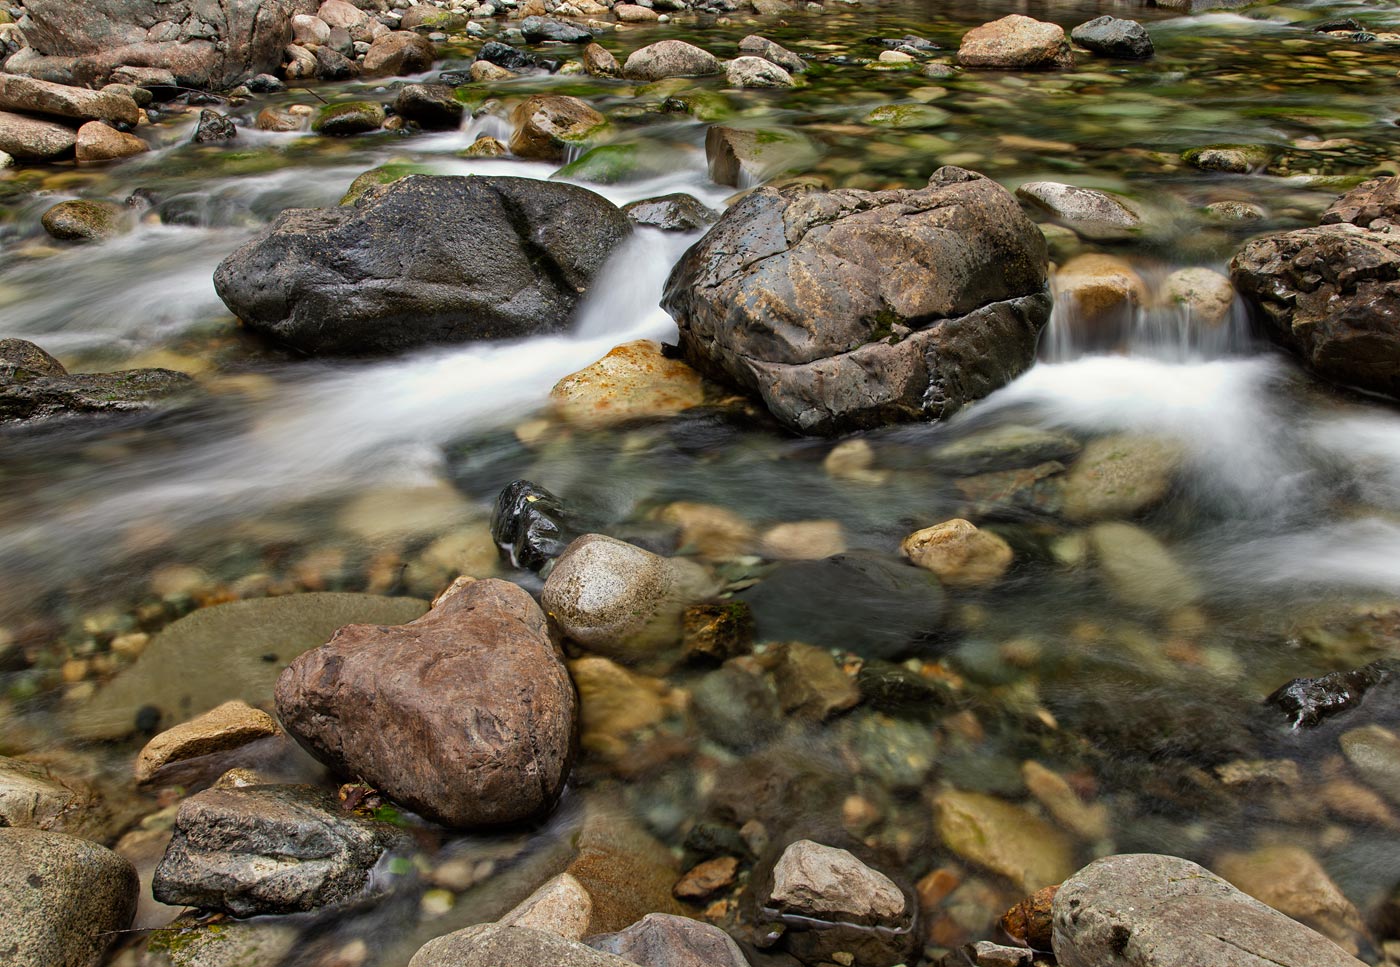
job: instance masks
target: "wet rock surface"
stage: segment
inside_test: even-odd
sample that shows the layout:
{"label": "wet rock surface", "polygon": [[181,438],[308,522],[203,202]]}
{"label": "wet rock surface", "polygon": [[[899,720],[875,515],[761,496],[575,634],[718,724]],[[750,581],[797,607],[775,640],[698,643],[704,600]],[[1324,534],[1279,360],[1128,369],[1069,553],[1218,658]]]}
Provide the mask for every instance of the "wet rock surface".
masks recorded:
{"label": "wet rock surface", "polygon": [[491,520],[491,537],[514,566],[538,571],[549,561],[561,555],[569,542],[564,504],[555,495],[527,480],[517,480],[506,486],[497,497]]}
{"label": "wet rock surface", "polygon": [[313,787],[283,786],[254,786],[242,788],[212,788],[187,799],[180,805],[171,842],[155,874],[154,895],[160,902],[221,911],[240,917],[305,911],[354,898],[367,887],[371,871],[388,850],[406,850],[411,840],[398,827],[347,813],[333,795]]}
{"label": "wet rock surface", "polygon": [[327,210],[290,210],[279,217],[265,234],[237,251],[220,265],[214,280],[220,295],[245,324],[305,353],[338,355],[392,352],[437,343],[524,335],[562,329],[601,266],[630,231],[625,216],[607,201],[583,188],[507,177],[438,177],[415,175],[364,196],[354,206]]}
{"label": "wet rock surface", "polygon": [[135,370],[111,373],[68,374],[58,362],[47,356],[37,367],[33,362],[43,350],[21,340],[0,340],[0,426],[8,424],[30,426],[107,414],[112,415],[146,413],[192,396],[195,391],[194,381],[185,374],[161,369]]}
{"label": "wet rock surface", "polygon": [[1102,16],[1076,26],[1070,33],[1074,43],[1093,52],[1124,59],[1146,59],[1151,57],[1154,51],[1151,39],[1146,29],[1139,22],[1107,16]]}
{"label": "wet rock surface", "polygon": [[1231,262],[1231,276],[1265,334],[1302,359],[1305,365],[1325,379],[1394,397],[1400,397],[1400,332],[1396,321],[1400,314],[1400,177],[1371,180],[1338,199],[1323,216],[1321,226],[1266,236],[1246,244]]}
{"label": "wet rock surface", "polygon": [[550,810],[561,793],[574,750],[576,701],[572,683],[546,631],[545,616],[521,588],[503,581],[462,579],[440,597],[426,616],[397,628],[362,625],[342,628],[328,643],[297,658],[279,677],[276,693],[278,715],[287,731],[313,754],[344,776],[363,778],[396,802],[451,827],[488,826],[539,818]]}
{"label": "wet rock surface", "polygon": [[[868,193],[759,189],[728,210],[718,224],[683,257],[670,276],[662,304],[677,320],[685,357],[703,372],[724,378],[761,397],[770,411],[787,425],[807,433],[914,419],[938,418],[995,389],[1029,365],[1037,335],[1048,314],[1043,239],[1006,191],[988,180],[957,168],[942,168],[923,190]],[[890,270],[878,253],[903,252],[905,270]],[[914,265],[938,266],[937,274],[915,272]],[[860,270],[878,263],[885,266],[880,272]]]}

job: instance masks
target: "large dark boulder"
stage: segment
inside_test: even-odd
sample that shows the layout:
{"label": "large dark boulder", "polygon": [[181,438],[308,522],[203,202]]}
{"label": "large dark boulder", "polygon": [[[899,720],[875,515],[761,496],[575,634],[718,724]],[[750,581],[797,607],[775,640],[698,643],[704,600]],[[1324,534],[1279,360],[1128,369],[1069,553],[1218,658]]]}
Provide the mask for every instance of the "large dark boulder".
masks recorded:
{"label": "large dark boulder", "polygon": [[183,86],[229,88],[260,73],[274,73],[281,65],[283,50],[292,41],[291,16],[316,13],[316,0],[156,0],[27,0],[19,24],[30,46],[7,61],[6,70],[62,83],[95,84],[106,80],[115,69],[124,66],[169,69]]}
{"label": "large dark boulder", "polygon": [[1306,366],[1325,379],[1400,399],[1400,176],[1371,180],[1338,199],[1323,216],[1321,226],[1264,236],[1248,242],[1230,263],[1233,283],[1249,304],[1255,321],[1267,336],[1300,357]]}
{"label": "large dark boulder", "polygon": [[576,728],[576,697],[570,677],[548,633],[546,617],[526,591],[505,581],[459,579],[423,618],[402,626],[351,625],[338,631],[327,644],[300,655],[281,675],[274,695],[281,723],[308,751],[346,777],[363,779],[388,797],[430,819],[452,827],[490,826],[540,818],[558,801],[573,753]]}
{"label": "large dark boulder", "polygon": [[666,285],[662,304],[678,322],[685,359],[708,375],[733,382],[762,398],[774,415],[797,431],[826,433],[899,421],[941,418],[1004,385],[1032,364],[1038,337],[1050,314],[1045,240],[1011,195],[993,181],[960,168],[944,167],[921,189],[878,191],[763,188],[738,202],[677,264]]}
{"label": "large dark boulder", "polygon": [[578,186],[510,177],[446,177],[415,175],[366,192],[352,207],[286,210],[265,232],[229,256],[214,273],[218,295],[246,325],[308,354],[352,355],[394,352],[433,344],[519,336],[562,330],[599,270],[630,231],[626,216],[606,199]]}

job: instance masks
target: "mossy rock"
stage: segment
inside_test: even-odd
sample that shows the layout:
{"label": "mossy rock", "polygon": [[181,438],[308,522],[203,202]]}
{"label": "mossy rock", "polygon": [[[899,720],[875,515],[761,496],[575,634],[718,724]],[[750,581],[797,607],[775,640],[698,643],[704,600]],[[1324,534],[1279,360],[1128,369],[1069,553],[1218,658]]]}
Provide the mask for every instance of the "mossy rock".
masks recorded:
{"label": "mossy rock", "polygon": [[429,173],[425,166],[404,162],[391,162],[376,168],[371,169],[356,177],[340,200],[339,205],[353,205],[372,187],[394,183],[413,174]]}
{"label": "mossy rock", "polygon": [[657,145],[626,143],[597,146],[589,150],[577,159],[559,170],[553,177],[599,184],[614,184],[660,177],[684,165],[683,152]]}
{"label": "mossy rock", "polygon": [[59,203],[46,210],[41,219],[43,227],[50,236],[61,241],[86,242],[106,240],[120,234],[122,227],[122,207],[110,202],[83,200],[71,200]]}
{"label": "mossy rock", "polygon": [[1255,144],[1214,144],[1191,149],[1183,153],[1182,158],[1189,165],[1204,170],[1231,173],[1246,173],[1263,168],[1274,159],[1276,152],[1268,146]]}
{"label": "mossy rock", "polygon": [[313,132],[329,136],[349,136],[377,130],[382,127],[386,118],[386,112],[382,105],[366,101],[356,101],[324,106],[313,123]]}
{"label": "mossy rock", "polygon": [[879,107],[868,113],[864,120],[868,124],[899,129],[913,129],[938,127],[944,125],[951,117],[947,111],[925,104],[900,104]]}

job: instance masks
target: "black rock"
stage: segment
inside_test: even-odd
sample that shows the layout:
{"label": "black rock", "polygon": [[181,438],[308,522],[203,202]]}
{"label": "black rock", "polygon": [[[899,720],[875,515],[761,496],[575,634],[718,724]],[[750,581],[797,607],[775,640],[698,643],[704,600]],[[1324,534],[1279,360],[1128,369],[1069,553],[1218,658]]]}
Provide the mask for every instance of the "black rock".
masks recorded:
{"label": "black rock", "polygon": [[526,40],[532,43],[550,41],[567,44],[584,44],[592,42],[593,34],[588,30],[576,24],[547,17],[531,16],[523,19],[520,24],[520,29]]}
{"label": "black rock", "polygon": [[719,215],[688,194],[674,193],[668,195],[636,201],[622,207],[633,224],[642,227],[652,227],[667,231],[685,232],[701,230],[718,220]]}
{"label": "black rock", "polygon": [[415,122],[425,129],[436,130],[453,130],[459,127],[464,114],[464,105],[456,99],[453,88],[444,84],[408,84],[400,90],[395,101],[395,112],[404,119]]}
{"label": "black rock", "polygon": [[306,354],[369,355],[472,340],[512,338],[564,329],[604,263],[632,231],[625,215],[604,198],[578,186],[520,178],[413,175],[365,193],[355,204],[326,209],[291,209],[283,212],[266,231],[230,255],[217,269],[214,282],[219,295],[245,325]]}
{"label": "black rock", "polygon": [[523,478],[507,485],[497,497],[491,520],[491,531],[493,539],[513,566],[536,571],[561,554],[571,539],[564,522],[565,513],[562,501],[552,493]]}
{"label": "black rock", "polygon": [[1382,683],[1394,680],[1400,668],[1400,662],[1384,659],[1353,670],[1336,672],[1313,678],[1297,678],[1282,686],[1265,699],[1265,703],[1282,711],[1288,716],[1290,726],[1294,729],[1315,727],[1328,718],[1351,710],[1359,706],[1369,690]]}
{"label": "black rock", "polygon": [[560,63],[497,41],[489,41],[478,50],[477,58],[510,70],[517,71],[534,68],[544,69],[552,73],[558,70]]}
{"label": "black rock", "polygon": [[456,70],[442,71],[438,76],[438,82],[455,88],[465,85],[471,82],[470,74],[468,71]]}
{"label": "black rock", "polygon": [[1312,27],[1313,31],[1320,33],[1343,32],[1359,32],[1365,29],[1362,24],[1351,18],[1331,19],[1317,24]]}
{"label": "black rock", "polygon": [[274,93],[285,90],[286,86],[283,81],[271,74],[258,74],[247,81],[246,85],[251,92],[257,94]]}
{"label": "black rock", "polygon": [[764,744],[776,736],[782,725],[782,718],[776,694],[764,676],[752,674],[729,664],[706,675],[693,685],[691,705],[692,712],[699,727],[708,738],[736,752],[746,752]]}
{"label": "black rock", "polygon": [[907,35],[901,38],[870,38],[869,42],[891,50],[897,50],[901,48],[909,48],[916,51],[923,52],[933,51],[941,49],[938,45],[925,38],[914,35]]}
{"label": "black rock", "polygon": [[1090,51],[1112,57],[1127,59],[1146,59],[1151,57],[1154,51],[1153,44],[1145,28],[1135,21],[1116,18],[1105,15],[1075,27],[1071,32],[1073,42]]}
{"label": "black rock", "polygon": [[237,129],[232,119],[228,116],[219,112],[208,109],[201,111],[193,140],[197,143],[214,143],[232,140],[237,137]]}
{"label": "black rock", "polygon": [[798,561],[780,565],[762,582],[740,594],[753,608],[759,640],[804,642],[818,647],[846,649],[868,658],[895,659],[922,649],[914,647],[934,641],[943,624],[944,596],[940,582],[932,573],[895,559],[872,554],[850,553],[813,561]]}
{"label": "black rock", "polygon": [[857,684],[865,701],[879,711],[894,715],[921,716],[938,714],[947,710],[954,700],[952,689],[947,684],[927,678],[898,664],[879,660],[866,660],[857,675]]}
{"label": "black rock", "polygon": [[361,70],[354,61],[330,47],[322,45],[316,48],[315,53],[317,65],[315,74],[318,79],[324,81],[337,81],[353,79],[359,76]]}

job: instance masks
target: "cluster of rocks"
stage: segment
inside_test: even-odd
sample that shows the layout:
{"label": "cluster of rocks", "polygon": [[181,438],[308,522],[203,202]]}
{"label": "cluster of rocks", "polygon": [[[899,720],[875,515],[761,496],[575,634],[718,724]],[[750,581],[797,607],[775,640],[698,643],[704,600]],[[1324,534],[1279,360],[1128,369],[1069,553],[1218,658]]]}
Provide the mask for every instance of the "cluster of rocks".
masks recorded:
{"label": "cluster of rocks", "polygon": [[[969,31],[962,37],[957,56],[959,65],[967,68],[1053,70],[1074,67],[1073,52],[1061,26],[1019,14],[1012,14]],[[1147,32],[1138,22],[1106,16],[1101,16],[1075,27],[1069,36],[1073,43],[1091,52],[1112,58],[1136,60],[1150,58],[1154,48]]]}
{"label": "cluster of rocks", "polygon": [[343,81],[363,75],[367,77],[401,76],[422,73],[431,69],[437,54],[434,41],[411,28],[421,25],[416,17],[385,13],[370,14],[347,0],[326,0],[312,12],[294,14],[290,19],[291,42],[285,45],[280,71],[287,80]]}
{"label": "cluster of rocks", "polygon": [[130,131],[145,120],[140,103],[150,104],[150,94],[138,85],[113,83],[99,91],[0,72],[0,157],[24,163],[52,162],[73,159],[87,163],[112,161],[147,152],[148,144]]}

